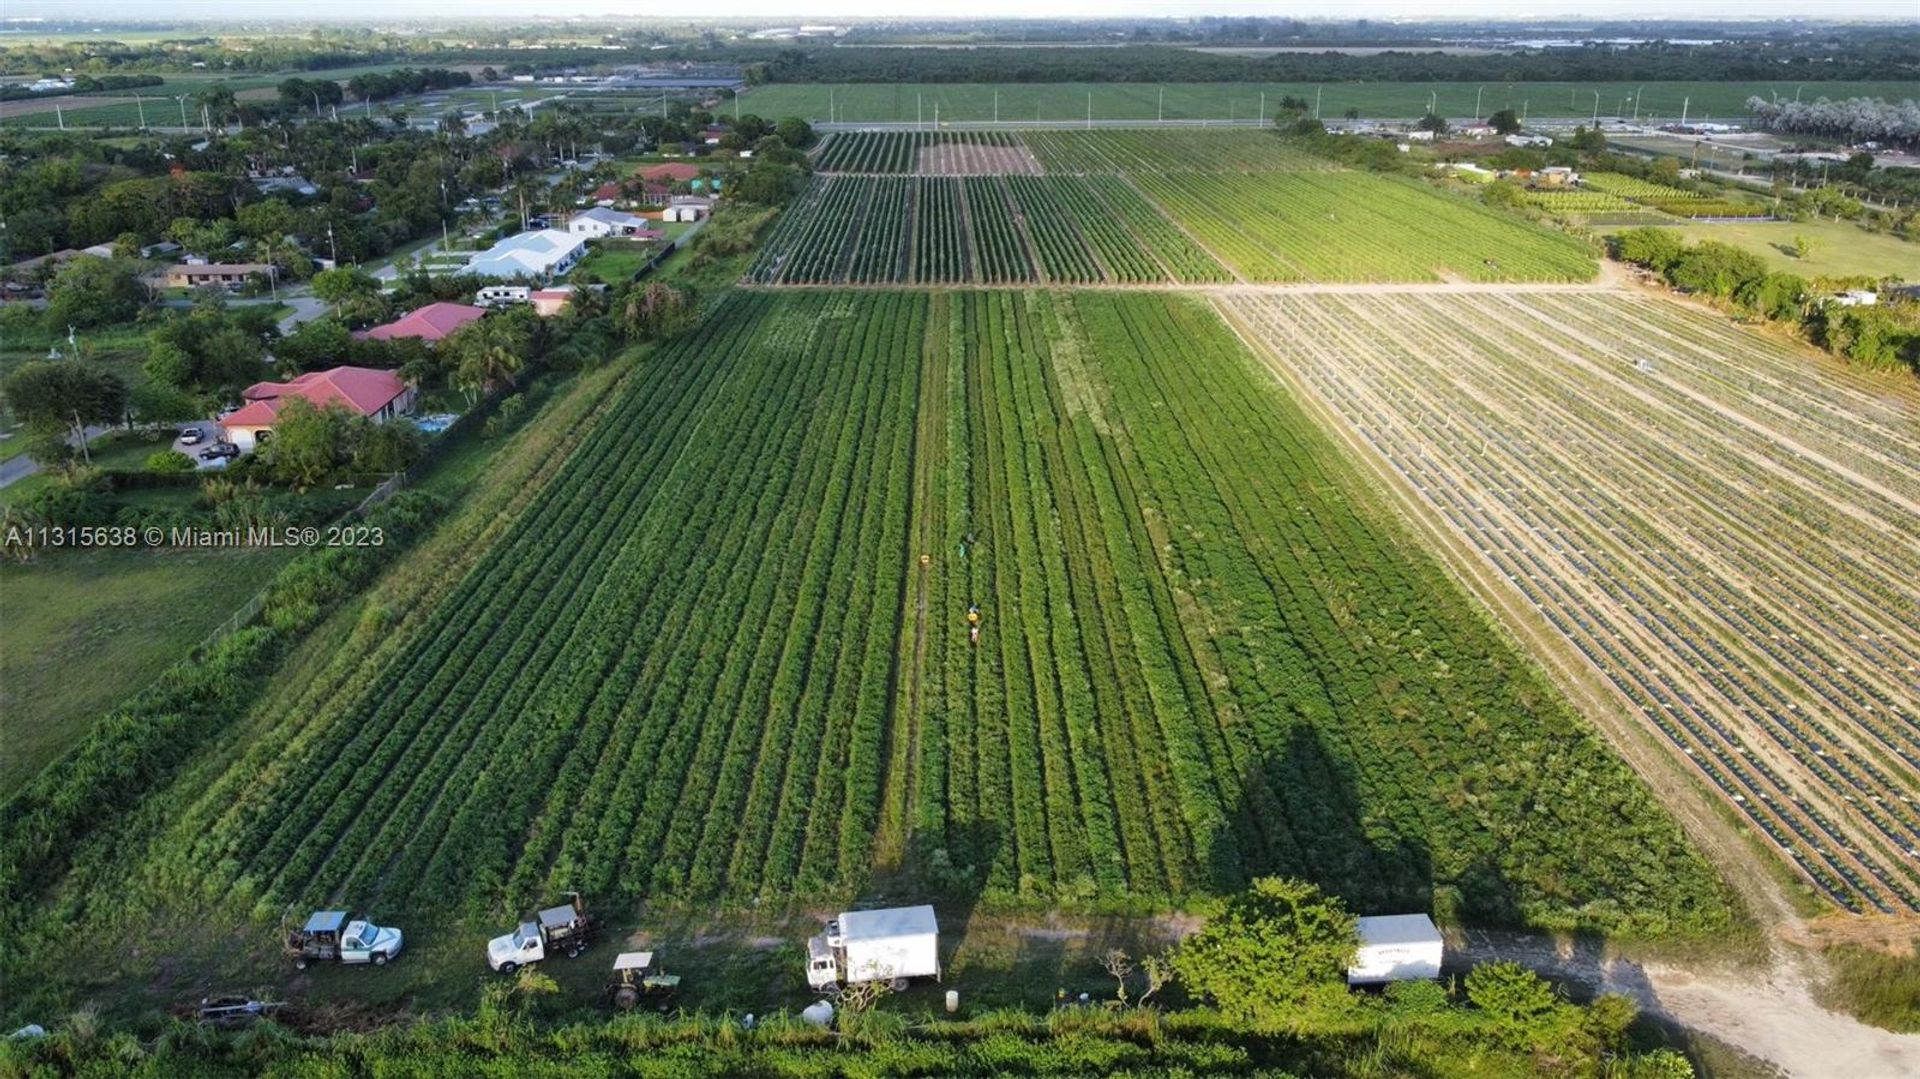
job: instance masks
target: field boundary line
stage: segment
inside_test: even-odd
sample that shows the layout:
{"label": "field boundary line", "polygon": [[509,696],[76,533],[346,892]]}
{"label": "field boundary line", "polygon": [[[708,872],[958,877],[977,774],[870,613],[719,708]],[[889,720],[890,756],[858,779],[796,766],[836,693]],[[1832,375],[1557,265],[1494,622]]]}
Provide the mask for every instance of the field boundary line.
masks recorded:
{"label": "field boundary line", "polygon": [[1649,733],[1626,709],[1617,691],[1569,653],[1562,638],[1503,583],[1490,577],[1478,554],[1467,547],[1410,488],[1406,478],[1359,440],[1352,428],[1258,338],[1236,310],[1215,296],[1214,308],[1251,354],[1336,442],[1352,464],[1381,481],[1386,503],[1398,518],[1459,586],[1472,595],[1531,663],[1548,674],[1551,684],[1566,696],[1578,715],[1601,733],[1610,747],[1622,757],[1769,930],[1804,931],[1804,923],[1770,869],[1775,856],[1756,847],[1754,839],[1728,823],[1717,802]]}

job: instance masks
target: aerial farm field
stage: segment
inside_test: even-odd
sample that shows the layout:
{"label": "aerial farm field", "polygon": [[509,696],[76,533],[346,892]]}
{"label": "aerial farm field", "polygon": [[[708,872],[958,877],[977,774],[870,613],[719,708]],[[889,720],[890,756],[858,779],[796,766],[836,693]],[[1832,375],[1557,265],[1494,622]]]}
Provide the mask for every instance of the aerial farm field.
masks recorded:
{"label": "aerial farm field", "polygon": [[[1581,281],[1594,275],[1591,252],[1570,237],[1400,179],[1341,170],[1267,135],[1250,132],[1030,132],[1020,134],[859,133],[831,135],[817,157],[826,172],[767,242],[750,278],[762,284],[896,283],[1201,284],[1234,279],[1253,282],[1486,281]],[[911,181],[864,173],[910,173]]]}
{"label": "aerial farm field", "polygon": [[1920,909],[1920,679],[1920,531],[1920,394],[1907,376],[1865,376],[1674,303],[1625,295],[1437,297],[1405,296],[1244,297],[1229,304],[1289,384],[1329,405],[1376,460],[1397,475],[1615,689],[1628,708],[1829,899],[1851,910],[1909,914]]}
{"label": "aerial farm field", "polygon": [[353,631],[274,678],[240,726],[247,738],[208,754],[99,841],[71,853],[76,878],[120,883],[68,896],[64,916],[120,926],[195,916],[206,906],[269,923],[292,905],[405,906],[417,926],[460,924],[565,887],[606,905],[754,907],[907,894],[996,906],[1131,910],[1234,888],[1266,871],[1308,877],[1367,911],[1433,904],[1444,916],[1641,936],[1718,934],[1741,917],[1726,888],[1629,770],[1408,538],[1325,437],[1200,298],[1166,294],[747,290],[623,378],[571,452],[452,577],[408,568],[368,595]]}

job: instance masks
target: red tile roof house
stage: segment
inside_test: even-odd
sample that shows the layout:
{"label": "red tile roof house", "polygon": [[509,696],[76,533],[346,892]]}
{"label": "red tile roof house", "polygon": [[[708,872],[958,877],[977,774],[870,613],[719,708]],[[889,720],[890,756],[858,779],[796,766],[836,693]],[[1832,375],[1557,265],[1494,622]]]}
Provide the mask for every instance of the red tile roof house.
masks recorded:
{"label": "red tile roof house", "polygon": [[228,439],[243,451],[251,451],[267,435],[288,402],[298,397],[320,408],[334,403],[381,423],[410,411],[416,398],[417,388],[392,371],[341,365],[327,370],[304,373],[284,383],[263,382],[247,387],[241,394],[247,403],[221,421]]}
{"label": "red tile roof house", "polygon": [[395,321],[355,333],[354,338],[371,340],[390,340],[400,338],[418,338],[430,344],[440,341],[462,326],[485,316],[486,308],[439,301],[418,309]]}

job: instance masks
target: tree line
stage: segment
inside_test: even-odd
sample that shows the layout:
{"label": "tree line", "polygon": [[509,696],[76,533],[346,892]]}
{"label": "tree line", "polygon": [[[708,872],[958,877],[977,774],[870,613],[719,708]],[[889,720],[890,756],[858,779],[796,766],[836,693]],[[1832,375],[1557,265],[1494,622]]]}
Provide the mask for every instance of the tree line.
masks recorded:
{"label": "tree line", "polygon": [[1467,55],[1412,50],[1363,55],[1333,52],[1280,54],[1266,57],[1212,54],[1159,45],[1106,48],[1021,48],[913,49],[861,47],[735,47],[725,52],[742,60],[749,83],[811,82],[1006,83],[1051,82],[1383,82],[1672,81],[1894,80],[1920,78],[1920,35],[1892,34],[1890,43],[1866,44],[1837,56],[1813,49],[1653,44],[1621,48],[1603,46]]}
{"label": "tree line", "polygon": [[[1650,269],[1673,287],[1727,304],[1747,314],[1796,326],[1812,341],[1836,355],[1872,369],[1920,371],[1920,303],[1893,301],[1868,305],[1847,304],[1820,294],[1820,289],[1801,275],[1770,270],[1761,256],[1711,239],[1692,245],[1671,229],[1643,226],[1620,233],[1610,241],[1616,258]],[[1811,241],[1796,239],[1796,253],[1811,251]]]}

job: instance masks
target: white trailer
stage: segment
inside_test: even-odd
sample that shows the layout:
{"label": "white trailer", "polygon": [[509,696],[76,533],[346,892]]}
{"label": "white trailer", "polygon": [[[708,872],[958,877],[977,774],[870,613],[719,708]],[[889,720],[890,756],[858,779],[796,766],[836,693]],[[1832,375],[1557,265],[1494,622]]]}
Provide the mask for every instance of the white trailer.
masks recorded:
{"label": "white trailer", "polygon": [[1358,918],[1359,951],[1347,974],[1349,985],[1371,985],[1402,981],[1439,978],[1445,941],[1429,916],[1424,913],[1365,917]]}
{"label": "white trailer", "polygon": [[816,991],[842,984],[889,981],[896,990],[905,988],[909,979],[927,977],[940,978],[937,923],[932,906],[922,906],[846,912],[827,924],[823,933],[808,940],[808,981]]}

